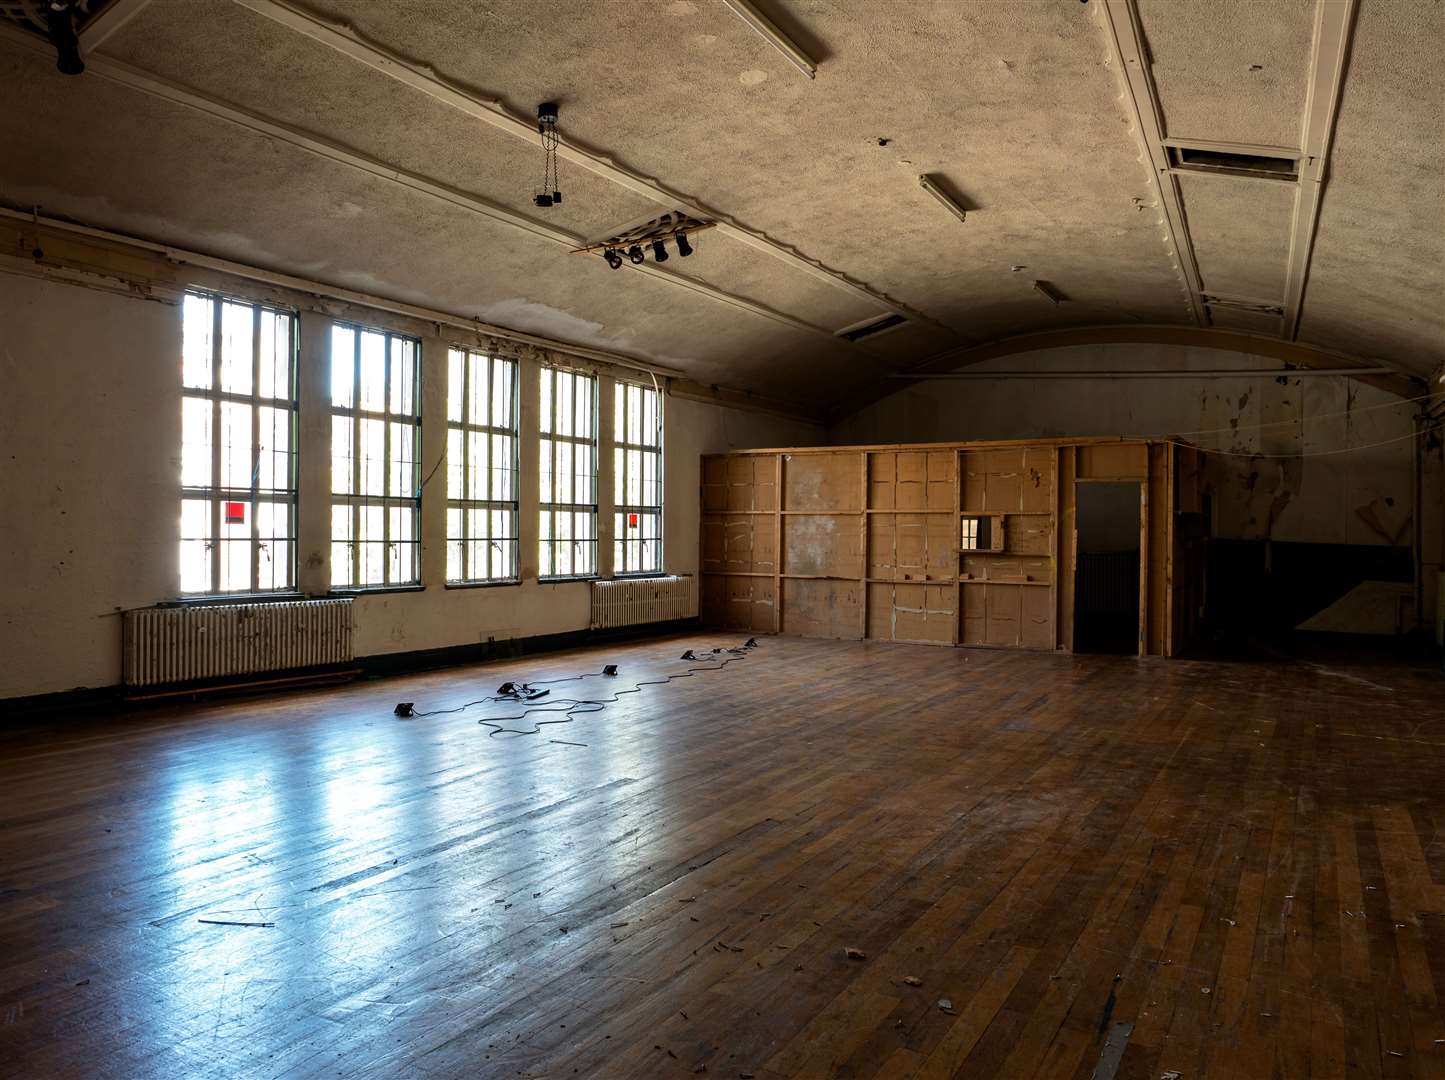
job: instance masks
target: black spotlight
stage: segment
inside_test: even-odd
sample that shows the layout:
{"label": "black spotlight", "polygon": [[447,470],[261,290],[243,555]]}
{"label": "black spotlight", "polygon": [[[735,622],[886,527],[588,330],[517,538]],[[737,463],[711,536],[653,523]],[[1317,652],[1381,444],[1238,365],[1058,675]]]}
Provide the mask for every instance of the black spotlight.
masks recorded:
{"label": "black spotlight", "polygon": [[615,249],[608,248],[604,252],[604,258],[609,268],[614,270],[620,268],[623,263],[623,259],[620,253]]}
{"label": "black spotlight", "polygon": [[678,234],[676,238],[678,253],[681,257],[687,257],[691,255],[694,249],[688,240],[686,234]]}
{"label": "black spotlight", "polygon": [[534,204],[539,207],[551,207],[554,203],[553,195],[545,193],[534,195]]}
{"label": "black spotlight", "polygon": [[635,265],[642,265],[645,261],[645,256],[642,248],[637,245],[633,245],[628,249],[627,254],[628,259]]}
{"label": "black spotlight", "polygon": [[654,255],[654,262],[659,263],[665,262],[669,257],[663,239],[660,238],[652,240],[651,245]]}
{"label": "black spotlight", "polygon": [[57,69],[66,75],[78,75],[84,72],[85,66],[80,54],[78,36],[75,30],[73,12],[69,3],[53,0],[47,5],[45,14],[49,40],[57,51]]}

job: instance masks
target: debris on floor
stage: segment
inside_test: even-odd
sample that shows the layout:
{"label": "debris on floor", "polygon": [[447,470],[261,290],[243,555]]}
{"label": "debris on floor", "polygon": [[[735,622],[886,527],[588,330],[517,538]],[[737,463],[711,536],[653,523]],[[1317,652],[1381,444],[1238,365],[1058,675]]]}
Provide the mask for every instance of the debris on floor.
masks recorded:
{"label": "debris on floor", "polygon": [[199,918],[197,922],[212,925],[247,927],[256,927],[267,928],[276,926],[274,922],[220,920],[203,918]]}
{"label": "debris on floor", "polygon": [[844,951],[846,958],[854,960],[861,960],[866,959],[866,954],[863,950],[852,947],[846,947]]}
{"label": "debris on floor", "polygon": [[902,981],[907,985],[917,987],[922,985],[922,980],[915,976],[905,976]]}
{"label": "debris on floor", "polygon": [[938,1008],[945,1013],[953,1014],[953,1004],[950,998],[939,998],[936,1004]]}

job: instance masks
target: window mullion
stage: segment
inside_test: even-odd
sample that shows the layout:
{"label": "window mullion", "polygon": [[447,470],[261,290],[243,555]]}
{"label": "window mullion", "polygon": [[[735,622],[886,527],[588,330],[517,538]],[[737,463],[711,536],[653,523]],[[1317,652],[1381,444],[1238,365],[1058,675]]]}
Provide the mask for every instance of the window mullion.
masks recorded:
{"label": "window mullion", "polygon": [[258,524],[260,447],[259,388],[261,313],[258,307],[252,306],[252,395],[249,408],[251,423],[251,498],[249,559],[250,587],[253,592],[259,590],[259,528]]}
{"label": "window mullion", "polygon": [[350,542],[352,550],[352,568],[350,585],[356,586],[361,584],[360,578],[362,569],[360,532],[361,516],[361,462],[362,454],[360,404],[361,384],[361,331],[358,327],[353,335],[353,411],[351,419],[353,428],[352,441],[352,491],[349,501],[349,508],[352,519]]}

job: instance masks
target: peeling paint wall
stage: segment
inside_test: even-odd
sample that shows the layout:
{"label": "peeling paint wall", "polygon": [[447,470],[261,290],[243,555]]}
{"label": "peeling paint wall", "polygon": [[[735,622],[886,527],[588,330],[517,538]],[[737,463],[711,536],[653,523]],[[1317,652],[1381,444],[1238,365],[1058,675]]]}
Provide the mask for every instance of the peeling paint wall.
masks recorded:
{"label": "peeling paint wall", "polygon": [[[1080,435],[1177,436],[1220,452],[1208,455],[1204,479],[1213,499],[1215,537],[1339,544],[1410,545],[1412,533],[1413,462],[1411,418],[1417,407],[1351,379],[1326,376],[1286,379],[1205,377],[1171,379],[939,381],[918,384],[885,398],[829,430],[835,444]],[[972,367],[968,371],[1279,367],[1276,361],[1203,348],[1139,345],[1069,347],[1004,358]],[[1423,521],[1426,582],[1432,582],[1441,560],[1441,458],[1438,440],[1425,456]],[[1369,448],[1336,453],[1347,446]]]}
{"label": "peeling paint wall", "polygon": [[[0,699],[118,683],[120,667],[120,610],[176,599],[178,569],[180,410],[179,372],[180,316],[173,305],[0,273],[0,566]],[[587,583],[542,584],[535,580],[536,516],[525,513],[529,495],[535,508],[535,436],[528,438],[524,400],[522,560],[532,579],[514,587],[444,588],[445,488],[428,486],[422,508],[423,584],[422,591],[363,595],[355,602],[354,641],[358,656],[404,652],[584,629],[590,615]],[[696,574],[698,568],[699,454],[730,449],[821,441],[821,428],[811,425],[669,396],[665,410],[664,559],[668,572]],[[325,543],[307,544],[308,517],[326,529],[328,460],[308,442],[307,382],[318,377],[307,343],[326,320],[302,312],[301,581],[303,589],[325,589]],[[444,435],[445,341],[423,335],[423,436],[427,448]],[[523,370],[523,386],[537,387],[535,371]]]}

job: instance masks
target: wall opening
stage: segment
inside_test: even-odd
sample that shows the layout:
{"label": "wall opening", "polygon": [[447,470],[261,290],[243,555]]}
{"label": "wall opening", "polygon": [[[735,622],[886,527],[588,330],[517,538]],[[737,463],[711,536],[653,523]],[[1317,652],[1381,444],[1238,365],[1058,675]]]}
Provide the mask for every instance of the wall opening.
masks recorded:
{"label": "wall opening", "polygon": [[1076,484],[1077,555],[1074,618],[1074,648],[1076,652],[1131,654],[1138,653],[1140,629],[1140,515],[1141,485],[1137,482],[1081,481]]}

